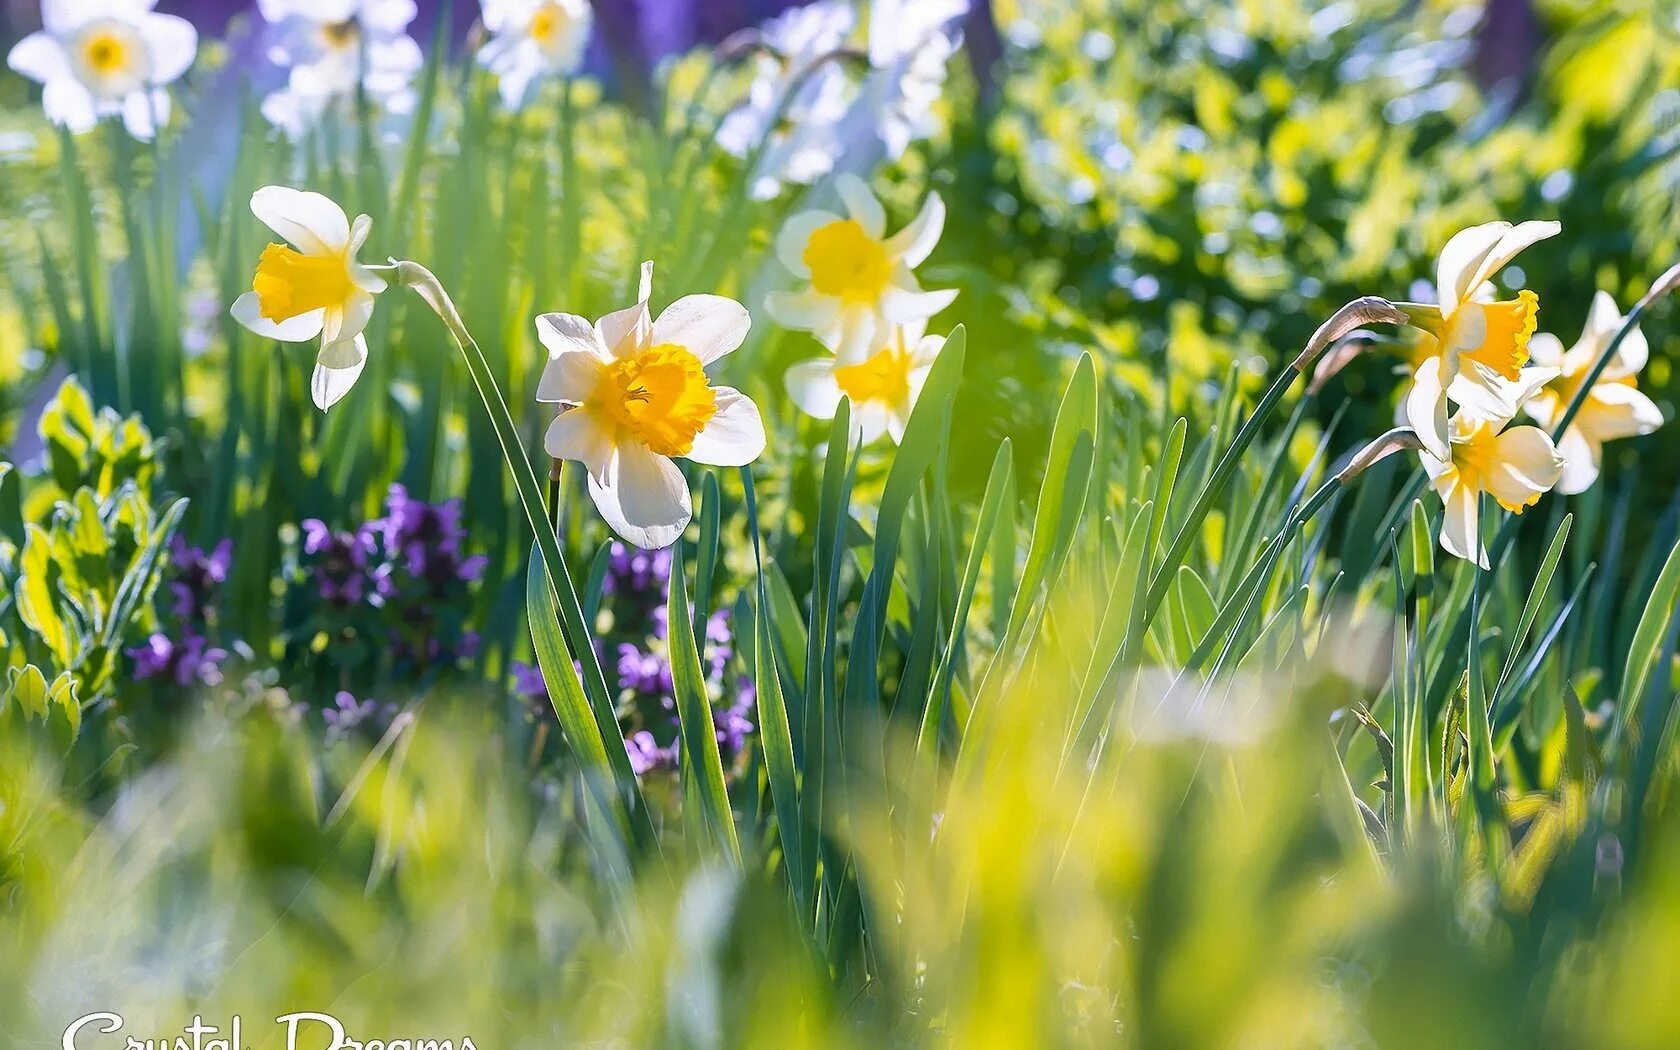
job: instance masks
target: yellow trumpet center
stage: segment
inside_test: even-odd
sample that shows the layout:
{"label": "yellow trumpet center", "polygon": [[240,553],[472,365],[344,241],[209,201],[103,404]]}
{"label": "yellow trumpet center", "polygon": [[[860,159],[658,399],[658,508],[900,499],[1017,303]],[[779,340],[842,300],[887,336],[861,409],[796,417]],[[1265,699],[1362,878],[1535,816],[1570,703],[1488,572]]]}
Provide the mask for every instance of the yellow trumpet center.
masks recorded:
{"label": "yellow trumpet center", "polygon": [[271,243],[263,251],[251,286],[258,297],[262,317],[279,322],[317,310],[341,305],[349,299],[353,289],[347,258],[333,255],[305,255],[285,245]]}
{"label": "yellow trumpet center", "polygon": [[546,4],[535,12],[530,21],[529,32],[530,37],[540,44],[547,44],[554,40],[561,31],[563,19],[562,13],[552,4]]}
{"label": "yellow trumpet center", "polygon": [[128,43],[115,33],[108,31],[101,31],[91,34],[83,43],[83,53],[87,66],[94,72],[102,76],[108,76],[122,71],[129,64]]}
{"label": "yellow trumpet center", "polygon": [[359,38],[359,24],[352,18],[340,22],[323,25],[320,30],[323,40],[329,49],[338,50],[344,49],[354,44]]}
{"label": "yellow trumpet center", "polygon": [[1536,330],[1538,306],[1538,297],[1526,289],[1519,292],[1517,300],[1480,304],[1486,323],[1485,337],[1479,346],[1463,352],[1462,356],[1483,364],[1508,380],[1518,381],[1520,371],[1529,359],[1528,344]]}
{"label": "yellow trumpet center", "polygon": [[840,298],[849,303],[865,303],[877,301],[890,283],[892,267],[885,245],[868,234],[858,222],[848,219],[831,223],[814,230],[801,257],[811,271],[812,286],[820,293]]}
{"label": "yellow trumpet center", "polygon": [[686,348],[672,344],[660,344],[603,367],[588,405],[604,422],[628,432],[654,452],[668,456],[683,456],[692,449],[695,437],[717,413],[717,399],[698,358]]}
{"label": "yellow trumpet center", "polygon": [[904,403],[909,397],[910,356],[898,348],[889,347],[880,351],[862,363],[835,368],[834,375],[836,383],[853,404],[875,401],[896,405]]}

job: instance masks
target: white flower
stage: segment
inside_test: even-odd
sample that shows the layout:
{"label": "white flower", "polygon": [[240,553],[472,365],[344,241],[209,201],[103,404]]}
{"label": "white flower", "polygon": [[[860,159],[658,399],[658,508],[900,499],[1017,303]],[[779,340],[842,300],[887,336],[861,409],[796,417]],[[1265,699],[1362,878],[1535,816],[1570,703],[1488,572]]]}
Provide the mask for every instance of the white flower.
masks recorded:
{"label": "white flower", "polygon": [[653,320],[646,305],[651,292],[652,263],[645,263],[638,303],[607,315],[593,325],[577,314],[551,313],[537,317],[538,336],[551,355],[539,382],[536,400],[564,406],[546,434],[545,447],[552,458],[581,461],[587,471],[589,492],[604,519],[624,539],[647,550],[667,546],[676,540],[691,519],[692,509],[687,483],[671,457],[719,466],[742,466],[758,458],[766,444],[765,433],[757,406],[735,389],[711,385],[703,368],[739,347],[751,324],[746,308],[734,300],[714,295],[689,295],[675,301]]}
{"label": "white flower", "polygon": [[[1458,401],[1461,391],[1473,396],[1472,386],[1490,394],[1510,390],[1528,359],[1528,343],[1535,330],[1538,300],[1534,293],[1523,289],[1515,300],[1492,302],[1490,280],[1526,247],[1561,232],[1559,223],[1531,221],[1514,226],[1507,222],[1493,222],[1463,230],[1448,241],[1437,264],[1437,305],[1399,304],[1414,324],[1435,341],[1432,352],[1441,356],[1444,381],[1434,384],[1435,401],[1423,401],[1415,389],[1407,397],[1407,422],[1439,460],[1446,458],[1448,400]],[[1507,405],[1513,415],[1520,405]]]}
{"label": "white flower", "polygon": [[894,325],[926,320],[948,306],[958,294],[955,289],[923,291],[912,270],[929,256],[942,233],[945,210],[938,193],[930,193],[916,219],[891,237],[885,236],[885,214],[881,204],[860,178],[844,173],[834,183],[847,212],[845,217],[820,209],[791,216],[777,238],[780,261],[797,277],[811,282],[803,291],[770,293],[766,304],[773,317],[789,328],[810,331],[840,358],[841,365],[860,364],[884,344]]}
{"label": "white flower", "polygon": [[932,110],[942,94],[949,61],[961,45],[960,22],[969,13],[970,0],[877,0],[872,4],[868,34],[868,50],[871,70],[850,120],[874,130],[890,160],[898,161],[911,143],[928,137],[938,129]]}
{"label": "white flower", "polygon": [[99,4],[82,0],[42,0],[43,29],[24,38],[8,53],[8,65],[15,71],[44,85],[43,102],[47,118],[78,133],[89,130],[102,118],[120,116],[131,136],[149,140],[169,118],[171,103],[163,87],[181,77],[195,60],[198,37],[192,24],[176,16],[154,13],[155,0],[108,0]]}
{"label": "white flower", "polygon": [[[1462,406],[1449,423],[1447,454],[1439,457],[1426,448],[1419,453],[1435,491],[1442,497],[1445,509],[1440,542],[1449,553],[1489,569],[1488,557],[1479,537],[1479,506],[1481,493],[1491,494],[1504,509],[1518,514],[1558,483],[1564,463],[1550,437],[1536,426],[1507,427],[1516,410],[1514,404],[1521,404],[1557,375],[1553,368],[1525,369],[1523,379],[1497,399],[1489,398],[1478,404]],[[1440,390],[1444,360],[1436,357],[1419,368],[1418,385]],[[1507,409],[1506,400],[1515,402]]]}
{"label": "white flower", "polygon": [[812,64],[843,46],[854,25],[854,11],[846,0],[823,0],[791,10],[764,23],[759,34],[765,50],[755,56],[756,71],[745,102],[726,115],[717,132],[718,146],[736,157],[745,158],[764,145],[750,179],[754,199],[769,199],[779,193],[784,182],[807,185],[830,173],[842,147],[836,129],[858,91],[843,67],[833,60],[812,68]]}
{"label": "white flower", "polygon": [[479,61],[499,78],[498,87],[505,106],[520,109],[529,99],[533,85],[545,79],[566,75],[576,70],[580,62],[594,16],[587,0],[483,0],[483,23],[491,38],[479,51]]}
{"label": "white flower", "polygon": [[263,116],[295,138],[303,136],[335,102],[354,98],[359,85],[369,98],[393,112],[404,112],[413,104],[412,81],[424,61],[418,44],[406,32],[417,11],[413,0],[259,0],[259,9],[268,26],[268,58],[289,70],[286,87],[269,95],[262,104]]}
{"label": "white flower", "polygon": [[230,309],[234,318],[256,334],[291,343],[322,339],[310,388],[316,405],[324,412],[345,395],[363,371],[368,353],[363,333],[372,313],[375,295],[385,289],[387,282],[357,261],[356,255],[370,232],[371,220],[364,214],[351,223],[338,205],[321,194],[276,186],[260,188],[250,199],[253,214],[291,245],[272,243],[264,249],[253,279],[253,290],[239,297]]}
{"label": "white flower", "polygon": [[886,346],[861,364],[842,365],[833,357],[819,358],[793,365],[783,378],[790,397],[803,410],[817,419],[833,419],[842,397],[849,399],[852,438],[868,445],[887,433],[895,444],[900,443],[929,371],[946,343],[944,336],[924,335],[926,322],[920,320],[896,326]]}
{"label": "white flower", "polygon": [[[1637,386],[1637,376],[1650,356],[1647,340],[1637,327],[1630,330],[1584,399],[1558,445],[1565,464],[1558,491],[1567,495],[1583,492],[1593,484],[1599,473],[1603,443],[1612,440],[1651,433],[1664,423],[1662,412]],[[1549,431],[1555,428],[1592,369],[1626,319],[1611,296],[1600,290],[1595,296],[1584,331],[1574,346],[1565,352],[1559,339],[1548,333],[1537,334],[1529,344],[1534,361],[1558,369],[1559,377],[1537,393],[1525,406],[1527,413]]]}

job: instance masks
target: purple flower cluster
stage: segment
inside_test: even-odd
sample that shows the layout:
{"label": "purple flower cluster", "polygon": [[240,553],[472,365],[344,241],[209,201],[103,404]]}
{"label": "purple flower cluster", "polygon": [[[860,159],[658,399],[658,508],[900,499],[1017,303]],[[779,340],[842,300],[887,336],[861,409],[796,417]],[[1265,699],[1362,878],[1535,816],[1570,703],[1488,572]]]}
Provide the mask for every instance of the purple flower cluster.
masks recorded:
{"label": "purple flower cluster", "polygon": [[208,552],[176,537],[171,542],[169,592],[172,598],[169,612],[175,623],[174,635],[157,630],[140,646],[126,650],[135,663],[134,673],[137,680],[161,679],[182,687],[221,685],[223,678],[222,666],[230,656],[227,649],[210,644],[209,638],[216,626],[218,593],[228,577],[232,556],[231,541],[224,539]]}
{"label": "purple flower cluster", "polygon": [[351,530],[334,530],[320,520],[304,520],[302,550],[317,608],[309,631],[322,630],[335,637],[355,636],[422,677],[429,668],[452,667],[476,654],[480,637],[463,626],[470,589],[486,572],[487,557],[465,555],[460,501],[429,503],[412,497],[403,485],[391,486],[383,515]]}
{"label": "purple flower cluster", "polygon": [[183,687],[219,685],[223,679],[221,665],[228,657],[227,650],[208,646],[206,639],[188,630],[178,641],[160,632],[154,632],[142,646],[126,650],[135,661],[135,676],[137,680],[164,679]]}
{"label": "purple flower cluster", "polygon": [[310,577],[321,600],[329,605],[343,607],[360,605],[366,602],[375,606],[382,605],[390,585],[374,558],[377,548],[371,522],[353,532],[334,531],[319,519],[307,519],[301,523],[304,554],[312,558]]}

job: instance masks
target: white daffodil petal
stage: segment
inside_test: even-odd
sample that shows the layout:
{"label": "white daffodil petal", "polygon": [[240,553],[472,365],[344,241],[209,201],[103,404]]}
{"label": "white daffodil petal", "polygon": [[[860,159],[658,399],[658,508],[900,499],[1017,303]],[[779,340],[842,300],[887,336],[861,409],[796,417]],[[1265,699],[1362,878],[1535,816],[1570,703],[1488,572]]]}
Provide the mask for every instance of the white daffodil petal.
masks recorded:
{"label": "white daffodil petal", "polygon": [[1531,337],[1528,347],[1530,362],[1535,365],[1563,369],[1565,360],[1565,350],[1561,342],[1555,335],[1545,332],[1540,332]]}
{"label": "white daffodil petal", "polygon": [[44,86],[42,99],[44,112],[49,120],[77,134],[87,132],[97,125],[99,117],[94,97],[80,81],[71,77],[53,79]]}
{"label": "white daffodil petal", "polygon": [[778,258],[787,269],[800,279],[808,279],[812,274],[804,258],[812,233],[828,225],[843,221],[840,216],[826,210],[813,210],[796,214],[787,220],[777,235],[776,248]]}
{"label": "white daffodil petal", "polygon": [[632,306],[603,316],[595,325],[597,338],[613,357],[626,358],[650,346],[651,322],[645,300]]}
{"label": "white daffodil petal", "polygon": [[852,306],[844,308],[841,314],[837,333],[833,341],[823,340],[834,352],[840,365],[852,365],[864,362],[880,347],[878,336],[885,336],[887,332],[880,323],[875,313],[867,307]]}
{"label": "white daffodil petal", "polygon": [[1538,428],[1524,425],[1510,428],[1494,438],[1495,464],[1486,473],[1486,487],[1507,510],[1518,511],[1531,505],[1557,484],[1564,464],[1550,436]]}
{"label": "white daffodil petal", "polygon": [[1453,236],[1442,249],[1437,264],[1437,292],[1439,305],[1443,315],[1451,315],[1460,304],[1470,299],[1480,281],[1475,276],[1482,263],[1511,228],[1511,223],[1496,221],[1462,230]]}
{"label": "white daffodil petal", "polygon": [[1406,396],[1404,409],[1406,422],[1422,441],[1424,448],[1440,461],[1450,461],[1446,391],[1441,382],[1442,359],[1435,357],[1424,361],[1415,374],[1413,384]]}
{"label": "white daffodil petal", "polygon": [[345,252],[350,240],[349,221],[341,207],[322,194],[279,186],[267,186],[256,191],[251,197],[251,208],[256,217],[277,234],[306,254],[332,254]]}
{"label": "white daffodil petal", "polygon": [[167,84],[177,79],[191,67],[196,56],[199,35],[191,22],[177,16],[153,13],[145,15],[139,22],[139,31],[150,54],[151,61],[150,82],[158,85]]}
{"label": "white daffodil petal", "polygon": [[603,518],[624,540],[644,549],[656,549],[668,546],[678,539],[692,516],[691,498],[684,478],[673,461],[633,442],[619,446],[604,483],[590,475],[588,482],[589,492]]}
{"label": "white daffodil petal", "polygon": [[834,417],[843,394],[834,376],[834,361],[827,359],[816,359],[799,363],[790,367],[784,375],[784,385],[792,401],[803,411],[817,419],[828,420]]}
{"label": "white daffodil petal", "polygon": [[612,361],[612,356],[599,339],[595,326],[579,315],[563,313],[547,313],[538,316],[535,322],[539,341],[553,359],[571,351],[589,354],[603,361]]}
{"label": "white daffodil petal", "polygon": [[886,242],[888,253],[906,266],[913,268],[921,264],[936,246],[942,234],[946,211],[942,198],[936,193],[929,193],[919,213],[911,222]]}
{"label": "white daffodil petal", "polygon": [[765,299],[765,309],[775,321],[787,328],[811,332],[817,339],[832,348],[840,337],[844,308],[838,299],[822,295],[810,290],[795,292],[778,291],[769,293]]}
{"label": "white daffodil petal", "polygon": [[45,32],[36,32],[25,37],[9,51],[6,64],[15,72],[38,83],[45,84],[55,80],[75,76],[69,58],[64,48],[56,38]]}
{"label": "white daffodil petal", "polygon": [[891,407],[882,402],[870,401],[852,405],[851,416],[853,440],[864,445],[872,444],[890,432],[893,413]]}
{"label": "white daffodil petal", "polygon": [[551,424],[545,435],[544,449],[552,459],[572,460],[582,463],[593,481],[603,480],[611,466],[614,453],[612,432],[601,426],[593,413],[581,408],[573,408],[561,412]]}
{"label": "white daffodil petal", "polygon": [[318,364],[329,369],[346,369],[359,367],[366,357],[367,351],[365,340],[359,333],[353,334],[346,333],[338,338],[324,341],[318,354]]}
{"label": "white daffodil petal", "polygon": [[901,323],[930,318],[946,308],[958,296],[958,289],[948,289],[923,291],[892,287],[882,295],[880,303],[881,314],[888,322]]}
{"label": "white daffodil petal", "polygon": [[535,400],[544,403],[581,403],[593,392],[599,380],[603,363],[599,355],[593,351],[568,350],[550,359],[546,364],[539,380]]}
{"label": "white daffodil petal", "polygon": [[706,365],[737,349],[743,342],[751,326],[750,316],[744,306],[732,299],[717,295],[695,294],[682,297],[665,309],[653,323],[651,337],[653,345],[673,344],[685,348]]}
{"label": "white daffodil petal", "polygon": [[1561,232],[1561,224],[1554,221],[1530,221],[1520,223],[1508,229],[1480,262],[1471,279],[1471,289],[1489,281],[1525,249],[1542,240],[1555,236]]}
{"label": "white daffodil petal", "polygon": [[[1626,320],[1612,297],[1601,289],[1596,293],[1582,337],[1576,348],[1579,353],[1578,366],[1583,371],[1590,369]],[[1648,361],[1649,344],[1641,329],[1636,326],[1625,335],[1614,356],[1601,374],[1602,380],[1609,381],[1624,379],[1639,373]]]}
{"label": "white daffodil petal", "polygon": [[884,234],[885,224],[885,212],[879,201],[860,177],[848,171],[836,177],[835,188],[851,218],[859,224],[870,238],[880,240]]}
{"label": "white daffodil petal", "polygon": [[171,109],[171,105],[168,95],[161,90],[151,91],[137,91],[124,96],[121,105],[121,115],[125,128],[131,136],[140,141],[150,141],[155,135],[158,128],[167,124]]}
{"label": "white daffodil petal", "polygon": [[1601,446],[1587,438],[1577,426],[1571,425],[1556,446],[1564,464],[1555,491],[1565,495],[1574,495],[1587,491],[1596,481],[1600,473]]}
{"label": "white daffodil petal", "polygon": [[1481,544],[1479,533],[1479,493],[1467,485],[1457,484],[1446,495],[1443,521],[1440,536],[1441,546],[1454,556],[1471,561],[1486,570],[1489,566],[1487,556]]}
{"label": "white daffodil petal", "polygon": [[1664,420],[1660,409],[1649,397],[1633,386],[1621,383],[1598,383],[1584,401],[1574,422],[1592,441],[1601,442],[1652,433],[1663,425]]}
{"label": "white daffodil petal", "polygon": [[316,310],[277,322],[262,316],[260,301],[255,292],[246,292],[233,303],[230,312],[234,319],[247,329],[260,336],[287,342],[300,342],[313,339],[322,334],[324,318],[324,310]]}
{"label": "white daffodil petal", "polygon": [[345,396],[356,383],[365,367],[367,352],[365,341],[359,335],[351,343],[351,356],[358,358],[352,365],[342,368],[332,368],[318,362],[314,370],[311,381],[311,393],[315,404],[323,412],[328,410]]}
{"label": "white daffodil petal", "polygon": [[714,389],[717,411],[695,438],[687,458],[695,462],[722,467],[744,466],[756,460],[763,452],[766,445],[766,434],[758,408],[751,399],[731,388],[718,387]]}

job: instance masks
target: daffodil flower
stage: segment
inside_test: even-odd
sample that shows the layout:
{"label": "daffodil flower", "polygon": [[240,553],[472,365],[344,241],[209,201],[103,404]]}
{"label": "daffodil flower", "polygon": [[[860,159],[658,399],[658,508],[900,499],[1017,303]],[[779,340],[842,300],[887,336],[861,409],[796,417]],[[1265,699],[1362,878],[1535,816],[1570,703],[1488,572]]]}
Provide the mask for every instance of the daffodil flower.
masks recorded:
{"label": "daffodil flower", "polygon": [[582,462],[588,474],[588,491],[604,519],[624,539],[647,550],[667,546],[677,539],[692,517],[691,496],[674,456],[716,466],[742,466],[755,460],[766,446],[765,431],[756,405],[738,390],[711,384],[703,369],[740,346],[751,324],[746,308],[734,300],[714,295],[689,295],[675,301],[654,320],[648,310],[653,265],[644,263],[639,301],[633,306],[604,316],[593,325],[581,316],[555,312],[537,317],[538,337],[551,356],[538,384],[536,400],[563,406],[544,438],[551,457]]}
{"label": "daffodil flower", "polygon": [[811,285],[803,291],[771,293],[766,304],[772,315],[787,327],[809,331],[838,355],[841,364],[859,364],[873,355],[891,335],[893,325],[926,320],[950,304],[957,295],[956,289],[923,291],[912,272],[932,252],[942,232],[946,208],[937,193],[930,193],[917,217],[895,235],[885,237],[885,214],[881,204],[860,178],[844,173],[834,182],[847,216],[816,209],[789,218],[778,238],[777,249],[784,266]]}
{"label": "daffodil flower", "polygon": [[157,0],[110,0],[101,4],[74,0],[42,0],[43,29],[22,39],[10,51],[7,61],[11,69],[43,85],[43,105],[48,119],[77,133],[89,130],[102,118],[120,116],[130,135],[143,140],[152,138],[158,127],[166,123],[172,106],[163,87],[183,75],[196,58],[198,36],[192,24],[179,17],[153,12]]}
{"label": "daffodil flower", "polygon": [[530,99],[533,86],[542,80],[574,72],[580,63],[594,14],[586,0],[483,0],[483,24],[491,39],[480,49],[478,61],[498,77],[499,92],[506,107],[519,109]]}
{"label": "daffodil flower", "polygon": [[[1506,511],[1520,513],[1558,483],[1565,463],[1548,434],[1534,426],[1508,426],[1516,411],[1514,404],[1507,408],[1504,400],[1489,399],[1474,405],[1461,406],[1449,422],[1446,454],[1439,457],[1426,447],[1419,451],[1423,466],[1446,508],[1439,542],[1449,553],[1489,569],[1487,553],[1479,536],[1479,508],[1481,495],[1488,492]],[[1555,370],[1544,368],[1525,369],[1522,380],[1504,394],[1520,404],[1556,376]],[[1442,359],[1434,359],[1420,368],[1420,381],[1439,389]]]}
{"label": "daffodil flower", "polygon": [[[1598,477],[1604,442],[1653,432],[1664,423],[1662,412],[1650,398],[1637,389],[1637,376],[1649,358],[1648,342],[1637,326],[1628,332],[1588,393],[1557,446],[1565,464],[1558,492],[1575,495],[1588,489]],[[1600,290],[1595,296],[1583,334],[1573,347],[1565,351],[1559,339],[1549,333],[1536,334],[1530,347],[1534,361],[1557,368],[1559,375],[1524,405],[1528,414],[1548,430],[1553,430],[1625,320],[1612,296]]]}
{"label": "daffodil flower", "polygon": [[895,444],[901,442],[911,413],[933,364],[945,344],[945,336],[925,335],[925,320],[896,326],[886,346],[862,363],[842,366],[836,358],[821,358],[795,364],[783,378],[789,395],[800,408],[817,419],[833,419],[842,397],[849,399],[853,439],[868,444],[887,434]]}
{"label": "daffodil flower", "polygon": [[255,334],[287,342],[322,341],[311,383],[312,398],[320,409],[326,411],[349,391],[365,367],[368,349],[363,334],[372,313],[375,295],[385,289],[387,282],[355,258],[370,232],[371,220],[362,214],[351,224],[341,207],[321,194],[276,186],[260,188],[251,198],[252,213],[288,243],[270,243],[261,254],[250,291],[233,303],[231,315]]}
{"label": "daffodil flower", "polygon": [[[1429,355],[1442,361],[1439,381],[1433,385],[1434,399],[1428,402],[1414,394],[1407,396],[1407,422],[1439,460],[1447,457],[1448,400],[1459,402],[1460,393],[1475,397],[1473,386],[1488,394],[1509,393],[1509,384],[1518,383],[1529,356],[1529,342],[1535,330],[1539,299],[1526,289],[1509,301],[1491,301],[1489,281],[1527,246],[1556,235],[1562,227],[1556,222],[1527,221],[1514,226],[1507,222],[1492,222],[1461,231],[1448,241],[1437,263],[1437,305],[1398,304],[1413,324],[1434,340]],[[1519,405],[1508,406],[1513,415]]]}
{"label": "daffodil flower", "polygon": [[391,112],[403,112],[413,104],[412,80],[425,61],[418,44],[406,31],[418,11],[413,0],[259,0],[259,9],[267,25],[267,57],[288,70],[287,86],[266,96],[261,107],[264,117],[296,139],[303,136],[336,102],[354,97],[358,89]]}
{"label": "daffodil flower", "polygon": [[758,151],[755,170],[748,175],[754,199],[770,199],[780,192],[784,183],[809,184],[830,173],[843,148],[836,127],[853,102],[857,90],[841,64],[827,59],[846,43],[856,21],[852,5],[844,0],[819,0],[806,6],[792,8],[764,23],[757,36],[762,48],[754,55],[755,75],[744,102],[729,112],[718,126],[717,143],[728,153],[743,160]]}

